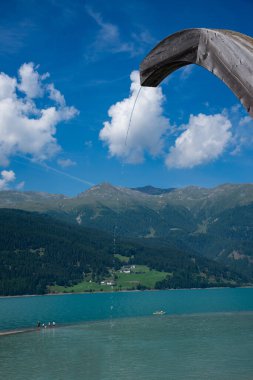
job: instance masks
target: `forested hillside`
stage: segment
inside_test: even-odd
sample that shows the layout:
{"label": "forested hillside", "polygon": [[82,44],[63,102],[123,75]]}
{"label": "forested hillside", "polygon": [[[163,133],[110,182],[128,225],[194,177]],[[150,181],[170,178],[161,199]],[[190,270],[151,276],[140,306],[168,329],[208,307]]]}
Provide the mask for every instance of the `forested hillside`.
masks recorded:
{"label": "forested hillside", "polygon": [[54,220],[49,216],[17,210],[1,209],[0,214],[0,293],[4,294],[45,293],[47,285],[56,283],[60,285],[69,285],[76,281],[80,281],[86,273],[90,272],[95,276],[101,276],[107,273],[107,267],[113,266],[112,244],[112,240],[101,232],[82,228]]}
{"label": "forested hillside", "polygon": [[225,266],[208,259],[181,250],[172,245],[167,243],[162,247],[147,245],[145,239],[142,241],[122,239],[116,231],[112,236],[98,230],[89,229],[81,226],[59,221],[45,214],[9,209],[0,209],[0,295],[41,294],[48,292],[48,287],[54,285],[60,285],[68,287],[83,281],[88,277],[93,281],[98,283],[105,278],[115,275],[122,265],[118,256],[128,257],[129,265],[145,265],[151,269],[167,273],[166,279],[157,283],[155,288],[205,287],[210,286],[235,286],[249,284],[249,279],[245,276],[239,274],[236,270],[232,271]]}

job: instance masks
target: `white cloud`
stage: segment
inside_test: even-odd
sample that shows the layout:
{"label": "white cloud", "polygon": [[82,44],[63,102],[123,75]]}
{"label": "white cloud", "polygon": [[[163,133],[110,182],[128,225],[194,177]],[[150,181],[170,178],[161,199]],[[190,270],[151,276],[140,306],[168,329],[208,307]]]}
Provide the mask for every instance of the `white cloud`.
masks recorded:
{"label": "white cloud", "polygon": [[251,125],[253,124],[253,120],[252,117],[248,116],[246,116],[242,118],[241,119],[239,123],[239,126],[243,126],[251,124]]}
{"label": "white cloud", "polygon": [[85,148],[92,148],[93,146],[93,142],[90,140],[86,140],[84,143]]}
{"label": "white cloud", "polygon": [[117,26],[111,23],[107,22],[104,21],[100,13],[94,12],[91,8],[87,8],[87,13],[90,15],[100,28],[99,33],[97,38],[101,43],[102,44],[112,43],[113,45],[119,38],[119,31]]}
{"label": "white cloud", "polygon": [[[20,82],[15,78],[10,77],[4,73],[0,73],[0,166],[8,165],[10,157],[16,154],[27,155],[33,159],[38,160],[45,160],[51,157],[61,149],[55,137],[57,124],[70,119],[77,115],[78,111],[73,107],[66,107],[64,98],[59,91],[54,88],[53,84],[44,84],[43,81],[48,75],[41,75],[37,72],[33,63],[23,64],[19,70]],[[49,90],[49,97],[52,101],[52,105],[42,108],[37,107],[34,99],[38,97],[46,97]],[[18,90],[24,92],[26,96],[20,96]]]}
{"label": "white cloud", "polygon": [[9,183],[15,181],[16,177],[14,171],[10,170],[9,171],[5,170],[3,170],[2,172],[1,170],[0,186],[0,190],[4,190],[8,189],[8,187]]}
{"label": "white cloud", "polygon": [[86,11],[89,16],[95,21],[98,27],[97,33],[91,45],[88,46],[86,57],[87,60],[96,60],[99,54],[110,53],[128,53],[132,56],[135,56],[144,52],[145,48],[150,45],[154,43],[154,40],[148,31],[144,30],[139,30],[138,33],[132,33],[129,37],[128,41],[123,41],[120,31],[118,26],[110,22],[105,21],[101,13],[96,12],[90,7],[86,5]]}
{"label": "white cloud", "polygon": [[76,162],[70,159],[58,159],[57,161],[58,165],[64,168],[71,167],[71,166],[75,166],[76,164]]}
{"label": "white cloud", "polygon": [[187,124],[171,125],[169,119],[165,117],[163,108],[165,99],[161,88],[142,88],[134,110],[127,141],[126,140],[132,110],[140,87],[139,80],[139,75],[136,71],[131,73],[131,87],[129,97],[112,105],[108,112],[111,121],[105,121],[99,135],[100,139],[107,145],[111,157],[116,157],[127,163],[135,164],[143,162],[147,153],[154,157],[159,156],[163,158],[167,167],[180,169],[185,168],[192,168],[199,165],[207,164],[217,159],[225,152],[231,155],[238,155],[244,148],[251,149],[253,142],[252,132],[253,120],[240,111],[240,105],[218,113],[209,115],[205,114],[191,115]]}
{"label": "white cloud", "polygon": [[0,55],[4,56],[17,53],[21,48],[25,46],[26,42],[26,37],[31,32],[33,28],[33,24],[26,20],[25,22],[24,20],[20,22],[14,22],[11,26],[10,22],[9,24],[4,26],[2,21],[0,28]]}
{"label": "white cloud", "polygon": [[25,185],[25,181],[23,181],[19,182],[16,186],[16,189],[19,190],[23,190],[23,189]]}
{"label": "white cloud", "polygon": [[126,43],[121,40],[120,34],[118,26],[109,22],[105,22],[101,14],[97,12],[93,11],[93,9],[89,7],[86,7],[86,10],[89,15],[96,23],[99,29],[93,43],[89,47],[87,57],[85,58],[93,60],[97,58],[97,54],[100,53],[109,52],[113,53],[128,52],[133,53],[134,47],[132,43]]}
{"label": "white cloud", "polygon": [[186,130],[176,139],[175,144],[171,149],[166,159],[166,163],[168,167],[181,168],[191,168],[198,165],[212,161],[221,155],[230,141],[232,136],[231,129],[232,125],[228,117],[222,114],[208,115],[200,114],[196,116],[191,115],[188,124],[184,126]]}
{"label": "white cloud", "polygon": [[3,73],[1,73],[0,76],[0,101],[5,100],[3,99],[13,98],[15,97],[15,93],[17,84],[17,82],[15,78],[12,78],[7,75]]}
{"label": "white cloud", "polygon": [[148,30],[143,30],[138,33],[132,33],[132,37],[137,43],[141,43],[148,44],[148,45],[155,44],[157,42],[153,37]]}
{"label": "white cloud", "polygon": [[238,112],[239,114],[242,108],[241,104],[237,103],[238,104],[233,105],[230,110],[231,110],[231,113],[237,115],[238,115]]}
{"label": "white cloud", "polygon": [[65,104],[65,99],[63,95],[61,94],[59,90],[58,90],[54,87],[54,83],[53,85],[52,83],[48,85],[47,88],[49,92],[49,98],[57,103],[62,107],[64,107],[66,103]]}
{"label": "white cloud", "polygon": [[138,91],[140,87],[139,80],[139,73],[135,71],[131,73],[131,87],[129,97],[111,106],[108,113],[112,121],[103,122],[104,126],[100,133],[99,137],[109,148],[110,155],[118,157],[124,161],[130,163],[138,163],[143,161],[145,152],[150,153],[153,157],[162,154],[164,146],[164,138],[170,125],[168,119],[162,115],[163,111],[164,96],[160,87],[156,88],[142,87],[132,118],[132,120],[126,144],[126,137],[128,129],[130,117]]}
{"label": "white cloud", "polygon": [[194,65],[193,64],[189,64],[191,65],[184,66],[181,70],[180,78],[183,80],[186,80],[192,73],[194,69]]}
{"label": "white cloud", "polygon": [[44,92],[42,81],[44,79],[49,75],[45,73],[42,77],[36,70],[34,63],[30,62],[31,63],[25,63],[21,66],[19,70],[19,74],[20,82],[18,86],[18,89],[26,94],[28,98],[32,98],[30,99],[41,97],[43,96]]}
{"label": "white cloud", "polygon": [[235,156],[241,154],[246,149],[252,149],[253,141],[252,129],[253,125],[253,118],[248,115],[245,116],[245,112],[241,105],[231,107],[231,112],[230,119],[232,120],[233,128],[233,149],[231,155]]}

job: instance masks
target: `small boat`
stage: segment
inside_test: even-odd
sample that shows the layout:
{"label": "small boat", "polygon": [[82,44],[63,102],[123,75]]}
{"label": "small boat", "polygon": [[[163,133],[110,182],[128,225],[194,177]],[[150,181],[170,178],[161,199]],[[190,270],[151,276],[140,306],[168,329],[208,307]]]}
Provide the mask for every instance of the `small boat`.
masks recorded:
{"label": "small boat", "polygon": [[158,311],[153,312],[153,315],[162,315],[166,314],[166,312],[162,310]]}

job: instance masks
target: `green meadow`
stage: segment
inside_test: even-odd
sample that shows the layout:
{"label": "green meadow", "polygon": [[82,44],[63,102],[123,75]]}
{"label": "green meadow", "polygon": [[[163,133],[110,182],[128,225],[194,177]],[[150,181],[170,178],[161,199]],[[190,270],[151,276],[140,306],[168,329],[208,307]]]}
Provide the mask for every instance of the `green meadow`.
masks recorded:
{"label": "green meadow", "polygon": [[[114,291],[127,290],[131,290],[154,289],[156,282],[163,280],[167,275],[167,273],[154,270],[150,270],[147,266],[143,265],[135,265],[135,267],[131,269],[131,273],[122,273],[119,271],[111,272],[111,276],[100,281],[114,281],[114,285],[108,285],[95,282],[88,279],[81,282],[72,286],[67,287],[55,285],[48,288],[49,293],[69,293],[92,292],[96,292],[103,291],[107,292]],[[122,262],[124,261],[122,257]]]}

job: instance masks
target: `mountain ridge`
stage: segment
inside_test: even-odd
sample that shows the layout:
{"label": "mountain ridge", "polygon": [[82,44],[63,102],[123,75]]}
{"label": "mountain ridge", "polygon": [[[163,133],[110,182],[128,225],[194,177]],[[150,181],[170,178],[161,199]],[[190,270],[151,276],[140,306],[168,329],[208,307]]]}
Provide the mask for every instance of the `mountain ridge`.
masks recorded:
{"label": "mountain ridge", "polygon": [[191,212],[194,216],[203,220],[218,213],[223,210],[235,207],[250,204],[253,200],[253,184],[225,184],[217,186],[213,188],[205,188],[197,186],[188,186],[183,188],[171,189],[162,189],[149,186],[138,188],[129,188],[118,186],[114,186],[108,183],[103,183],[94,186],[74,197],[69,197],[62,194],[53,194],[41,192],[7,190],[0,192],[0,208],[18,208],[30,211],[38,211],[73,212],[78,214],[80,208],[85,207],[108,207],[114,210],[119,210],[141,206],[146,207],[156,212],[160,212],[166,206],[181,207]]}
{"label": "mountain ridge", "polygon": [[[225,184],[212,188],[205,188],[197,186],[190,186],[159,194],[151,194],[141,191],[112,185],[107,182],[94,186],[74,197],[37,192],[22,192],[8,191],[0,192],[0,208],[11,208],[45,213],[59,220],[85,227],[94,228],[114,235],[116,227],[118,236],[129,239],[138,239],[152,246],[170,243],[186,252],[194,252],[199,255],[208,257],[237,269],[248,276],[253,276],[253,184]],[[235,234],[234,229],[238,229],[239,233]]]}

